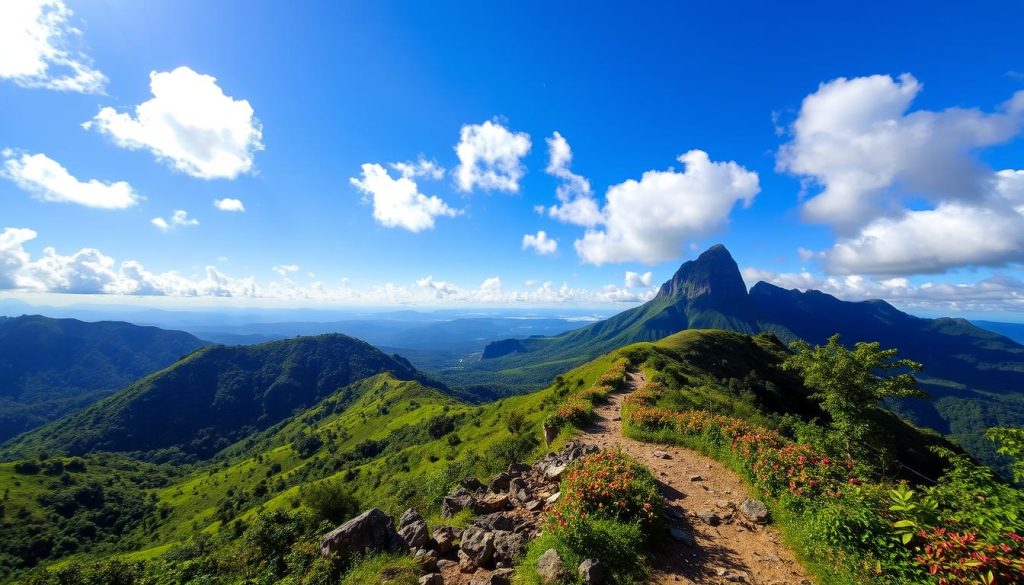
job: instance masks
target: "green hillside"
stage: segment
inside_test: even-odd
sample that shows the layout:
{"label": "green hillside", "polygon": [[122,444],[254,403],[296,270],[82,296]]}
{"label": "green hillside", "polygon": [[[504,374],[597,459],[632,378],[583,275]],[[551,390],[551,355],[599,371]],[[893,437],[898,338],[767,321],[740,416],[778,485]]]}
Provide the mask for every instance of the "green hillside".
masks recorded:
{"label": "green hillside", "polygon": [[682,266],[651,301],[600,322],[556,336],[504,340],[487,345],[480,360],[464,368],[440,372],[451,384],[488,392],[516,393],[540,387],[555,374],[629,343],[656,340],[687,329],[714,328],[744,333],[771,332],[787,343],[799,339],[818,345],[837,332],[848,346],[860,341],[880,341],[884,346],[899,348],[907,357],[927,365],[919,380],[934,400],[893,400],[887,405],[910,420],[948,436],[987,463],[1006,473],[1006,459],[998,455],[992,443],[983,437],[987,427],[1024,425],[1024,347],[1009,338],[980,328],[963,319],[928,319],[912,316],[883,301],[846,302],[819,291],[785,290],[761,281],[747,291],[736,263],[724,247],[718,244]]}
{"label": "green hillside", "polygon": [[251,346],[216,346],[201,348],[168,368],[147,376],[94,405],[9,442],[2,451],[7,458],[41,453],[79,455],[97,451],[126,452],[151,461],[192,461],[205,459],[239,440],[266,429],[300,411],[313,406],[342,387],[381,372],[391,372],[401,379],[427,379],[401,357],[387,355],[366,343],[340,334],[277,341]]}
{"label": "green hillside", "polygon": [[0,443],[16,435],[33,429],[92,403],[144,375],[165,367],[205,343],[188,333],[111,321],[89,323],[73,319],[53,319],[37,315],[12,318],[0,317]]}
{"label": "green hillside", "polygon": [[[323,533],[332,524],[317,524],[318,494],[328,493],[332,501],[347,502],[347,515],[373,505],[395,515],[413,504],[427,515],[437,515],[441,497],[466,475],[485,478],[515,462],[531,460],[541,454],[541,424],[564,410],[565,399],[602,383],[605,377],[631,363],[642,363],[672,391],[663,400],[677,409],[697,408],[783,429],[824,416],[796,376],[778,367],[788,353],[776,338],[766,335],[753,337],[729,332],[689,330],[655,343],[640,343],[616,350],[561,375],[547,389],[479,406],[468,405],[415,379],[403,380],[386,371],[339,388],[312,406],[235,442],[209,460],[190,465],[155,465],[119,455],[94,454],[76,458],[33,459],[0,465],[0,487],[7,494],[0,534],[0,556],[9,575],[33,564],[116,558],[143,563],[141,570],[154,572],[155,584],[176,582],[186,568],[193,577],[205,574],[215,583],[237,582],[238,569],[225,560],[252,543],[253,531],[267,528],[266,522],[288,522],[308,513],[312,519],[299,532]],[[943,465],[930,456],[926,446],[945,443],[935,435],[921,432],[890,416],[886,419],[902,457],[916,458],[918,467],[935,472]],[[333,338],[312,338],[308,341],[329,345],[339,341]],[[118,517],[116,530],[105,528],[103,522]],[[556,444],[573,433],[566,426]],[[107,497],[94,497],[98,483]]]}

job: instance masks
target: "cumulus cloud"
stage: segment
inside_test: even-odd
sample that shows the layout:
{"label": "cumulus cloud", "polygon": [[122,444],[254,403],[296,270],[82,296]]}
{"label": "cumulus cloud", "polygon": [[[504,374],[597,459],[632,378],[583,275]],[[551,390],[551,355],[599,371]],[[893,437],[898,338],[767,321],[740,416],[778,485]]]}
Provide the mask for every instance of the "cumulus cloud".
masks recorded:
{"label": "cumulus cloud", "polygon": [[13,0],[0,3],[0,79],[9,79],[19,86],[96,94],[103,93],[107,79],[105,75],[93,67],[92,60],[80,49],[82,32],[70,23],[73,12],[60,0]]}
{"label": "cumulus cloud", "polygon": [[952,313],[965,312],[1024,312],[1024,282],[1016,278],[999,274],[973,282],[924,282],[917,285],[902,277],[877,278],[861,275],[830,276],[820,277],[805,271],[797,273],[780,273],[749,267],[742,270],[744,279],[749,288],[759,281],[764,281],[786,289],[819,290],[847,301],[860,301],[874,299],[883,299],[905,310],[921,310]]}
{"label": "cumulus cloud", "polygon": [[575,249],[583,262],[598,265],[616,262],[634,261],[654,263],[678,258],[687,239],[705,237],[725,224],[737,202],[748,206],[760,190],[758,175],[733,162],[712,162],[704,151],[692,150],[678,157],[685,166],[683,173],[673,170],[645,172],[639,181],[631,179],[608,189],[600,227],[587,230],[583,238],[575,241]]}
{"label": "cumulus cloud", "polygon": [[174,211],[169,220],[162,217],[156,217],[151,220],[152,225],[165,232],[173,230],[179,227],[185,227],[199,225],[199,220],[189,217],[187,211],[179,209]]}
{"label": "cumulus cloud", "polygon": [[276,265],[272,267],[272,270],[281,276],[286,277],[301,270],[299,266],[295,264],[287,264],[285,265]]}
{"label": "cumulus cloud", "polygon": [[462,127],[460,133],[460,140],[455,148],[460,164],[454,169],[457,187],[463,191],[470,192],[476,187],[488,190],[518,192],[520,180],[525,173],[525,167],[520,161],[530,151],[531,143],[529,135],[521,132],[513,132],[496,121],[487,121],[481,124],[469,124]]}
{"label": "cumulus cloud", "polygon": [[999,266],[1024,260],[1024,175],[1014,169],[994,171],[978,159],[979,150],[1010,141],[1024,128],[1024,92],[1018,92],[995,112],[987,113],[974,108],[950,108],[942,111],[908,110],[924,87],[912,75],[905,74],[896,79],[883,75],[829,81],[805,98],[792,130],[792,139],[778,150],[777,167],[801,177],[807,184],[821,187],[801,205],[804,218],[832,226],[839,237],[833,248],[819,253],[827,272],[837,274],[900,275],[943,272],[961,266]]}
{"label": "cumulus cloud", "polygon": [[37,237],[36,231],[25,228],[5,228],[0,233],[0,290],[147,296],[202,297],[226,297],[282,301],[375,305],[408,305],[465,304],[506,305],[513,304],[540,305],[634,303],[650,300],[653,290],[633,291],[611,285],[592,289],[572,287],[565,283],[529,281],[522,290],[507,289],[499,276],[488,277],[477,286],[463,287],[448,281],[428,276],[415,280],[407,285],[388,283],[357,289],[346,279],[340,279],[335,284],[319,281],[300,286],[285,276],[298,272],[298,265],[282,265],[273,267],[284,279],[260,284],[252,277],[232,277],[209,265],[198,274],[186,275],[173,271],[154,274],[134,259],[118,263],[112,258],[93,248],[84,248],[70,255],[62,255],[52,248],[45,248],[41,256],[35,260],[23,246]]}
{"label": "cumulus cloud", "polygon": [[593,197],[589,180],[571,171],[572,151],[566,139],[557,130],[550,138],[546,139],[549,149],[549,163],[546,169],[547,173],[559,179],[560,183],[556,189],[556,197],[560,203],[547,209],[551,217],[563,222],[591,228],[601,222],[602,216],[597,202]]}
{"label": "cumulus cloud", "polygon": [[18,153],[6,148],[2,153],[5,160],[0,175],[14,182],[21,188],[43,201],[73,203],[90,207],[106,209],[123,209],[135,205],[140,198],[128,183],[123,181],[105,182],[94,179],[81,181],[70,174],[62,165],[43,154],[34,154]]}
{"label": "cumulus cloud", "polygon": [[532,248],[538,254],[542,255],[553,254],[557,252],[558,246],[557,240],[548,237],[545,231],[541,230],[534,235],[530,234],[524,235],[522,241],[522,249],[525,250]]}
{"label": "cumulus cloud", "polygon": [[131,149],[148,149],[159,159],[167,162],[178,170],[201,179],[234,178],[253,169],[253,155],[261,149],[262,127],[248,101],[227,96],[212,76],[200,74],[185,66],[166,72],[150,72],[150,85],[152,98],[135,107],[134,116],[105,106],[91,121],[82,124],[109,136],[119,146]]}
{"label": "cumulus cloud", "polygon": [[413,179],[421,177],[436,180],[444,179],[445,168],[439,165],[434,160],[426,160],[424,157],[420,156],[417,161],[397,162],[389,163],[389,166],[403,177],[409,179]]}
{"label": "cumulus cloud", "polygon": [[642,274],[631,271],[626,271],[624,280],[626,288],[631,288],[648,287],[652,285],[652,272],[649,271]]}
{"label": "cumulus cloud", "polygon": [[391,177],[387,170],[379,164],[369,163],[361,165],[362,178],[350,178],[350,183],[372,200],[374,219],[380,224],[387,227],[399,227],[416,233],[435,226],[435,217],[453,217],[459,214],[458,210],[453,209],[437,196],[428,196],[420,193],[417,184],[412,178],[405,176],[396,179]]}
{"label": "cumulus cloud", "polygon": [[245,210],[244,204],[241,200],[234,198],[223,198],[214,200],[214,206],[219,210],[229,212],[244,212]]}

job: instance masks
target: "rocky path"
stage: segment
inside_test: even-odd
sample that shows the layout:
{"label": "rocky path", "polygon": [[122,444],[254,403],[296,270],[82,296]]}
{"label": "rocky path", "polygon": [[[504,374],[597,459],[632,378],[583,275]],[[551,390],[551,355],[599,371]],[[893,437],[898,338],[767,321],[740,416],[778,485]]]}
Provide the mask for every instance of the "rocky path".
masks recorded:
{"label": "rocky path", "polygon": [[738,508],[751,494],[735,473],[717,461],[685,448],[645,443],[623,437],[620,414],[622,404],[627,394],[647,383],[641,372],[629,375],[629,390],[612,394],[608,404],[597,407],[595,422],[579,440],[605,448],[617,447],[654,470],[669,507],[669,524],[679,529],[654,561],[654,583],[688,583],[701,584],[746,583],[760,585],[797,585],[811,582],[791,551],[783,544],[775,527],[751,522]]}

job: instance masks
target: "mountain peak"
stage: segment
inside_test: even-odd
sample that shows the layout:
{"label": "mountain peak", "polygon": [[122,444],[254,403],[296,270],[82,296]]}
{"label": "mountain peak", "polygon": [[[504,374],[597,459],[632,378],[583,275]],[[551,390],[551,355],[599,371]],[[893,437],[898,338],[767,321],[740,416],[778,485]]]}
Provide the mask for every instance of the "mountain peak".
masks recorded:
{"label": "mountain peak", "polygon": [[715,244],[706,250],[695,259],[684,263],[670,280],[661,286],[657,297],[682,297],[686,299],[693,299],[704,296],[712,296],[722,299],[740,299],[746,297],[747,291],[737,264],[725,246],[721,244]]}

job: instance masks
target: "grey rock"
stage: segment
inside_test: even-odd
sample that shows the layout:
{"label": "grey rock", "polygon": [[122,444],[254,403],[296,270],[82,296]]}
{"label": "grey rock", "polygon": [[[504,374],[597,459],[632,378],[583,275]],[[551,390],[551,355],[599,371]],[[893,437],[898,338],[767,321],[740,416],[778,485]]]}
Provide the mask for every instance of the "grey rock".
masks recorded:
{"label": "grey rock", "polygon": [[600,585],[604,583],[607,575],[605,567],[597,559],[586,559],[578,566],[578,573],[584,585]]}
{"label": "grey rock", "polygon": [[670,457],[668,453],[660,450],[655,450],[652,454],[655,458],[664,459],[669,459]]}
{"label": "grey rock", "polygon": [[669,532],[672,539],[682,543],[690,547],[696,546],[696,542],[692,533],[677,527],[670,527]]}
{"label": "grey rock", "polygon": [[712,510],[702,510],[696,514],[702,521],[710,526],[718,526],[721,522],[721,518]]}
{"label": "grey rock", "polygon": [[320,543],[321,554],[326,557],[335,557],[344,560],[364,551],[383,552],[401,552],[407,547],[394,529],[392,518],[379,509],[374,508],[348,521],[322,537]]}
{"label": "grey rock", "polygon": [[551,481],[559,481],[561,478],[567,467],[567,465],[550,465],[545,469],[544,474],[545,478]]}
{"label": "grey rock", "polygon": [[409,548],[413,550],[426,547],[428,545],[430,538],[426,522],[421,518],[417,520],[412,521],[398,530],[399,537],[404,541]]}
{"label": "grey rock", "polygon": [[415,508],[408,508],[402,515],[399,520],[398,527],[401,528],[406,526],[414,522],[424,520],[421,514]]}
{"label": "grey rock", "polygon": [[497,530],[493,532],[494,546],[494,559],[496,563],[506,564],[510,566],[521,556],[525,553],[526,545],[526,539],[520,534],[504,530]]}
{"label": "grey rock", "polygon": [[567,575],[567,569],[563,561],[557,551],[552,548],[544,552],[537,561],[537,569],[542,585],[555,585],[561,582]]}
{"label": "grey rock", "polygon": [[456,494],[443,497],[441,514],[445,519],[455,515],[465,509],[472,509],[475,504],[475,498],[467,494]]}
{"label": "grey rock", "polygon": [[703,481],[703,477],[702,476],[698,474],[694,474],[689,477],[689,481],[694,482],[699,482]]}
{"label": "grey rock", "polygon": [[531,466],[523,463],[514,463],[509,466],[507,473],[512,477],[519,476],[531,470]]}
{"label": "grey rock", "polygon": [[561,495],[560,492],[556,492],[550,496],[544,501],[549,504],[553,504],[557,502],[560,498]]}
{"label": "grey rock", "polygon": [[508,473],[502,472],[493,477],[490,482],[490,490],[494,492],[503,492],[509,490],[510,481],[512,478]]}
{"label": "grey rock", "polygon": [[501,513],[494,513],[477,517],[472,520],[472,524],[477,527],[490,531],[501,530],[512,530],[514,526],[514,522],[513,518]]}
{"label": "grey rock", "polygon": [[474,513],[479,514],[489,514],[508,509],[510,504],[510,500],[507,494],[488,493],[477,499],[470,506]]}
{"label": "grey rock", "polygon": [[746,499],[738,507],[739,511],[749,520],[756,523],[764,523],[768,521],[769,517],[769,511],[762,501],[754,499]]}
{"label": "grey rock", "polygon": [[470,491],[476,491],[483,487],[482,483],[475,477],[471,476],[464,478],[460,481],[460,485],[464,488]]}
{"label": "grey rock", "polygon": [[494,537],[492,533],[478,527],[467,527],[463,533],[460,548],[460,552],[465,553],[474,564],[479,567],[489,566],[492,562],[495,548],[494,545]]}
{"label": "grey rock", "polygon": [[435,528],[432,535],[436,544],[435,549],[439,555],[444,555],[451,551],[458,536],[455,530],[449,526],[441,526]]}
{"label": "grey rock", "polygon": [[444,581],[443,576],[439,573],[430,573],[420,577],[418,581],[418,585],[444,585]]}

